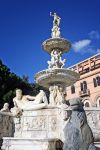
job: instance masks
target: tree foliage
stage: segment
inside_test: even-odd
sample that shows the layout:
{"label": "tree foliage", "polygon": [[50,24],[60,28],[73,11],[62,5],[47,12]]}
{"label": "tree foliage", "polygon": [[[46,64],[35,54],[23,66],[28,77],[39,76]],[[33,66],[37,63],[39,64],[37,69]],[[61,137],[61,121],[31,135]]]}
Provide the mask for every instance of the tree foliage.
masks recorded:
{"label": "tree foliage", "polygon": [[34,95],[38,94],[40,89],[42,89],[46,91],[46,92],[48,96],[48,91],[38,85],[33,83],[33,84],[28,83],[28,78],[27,76],[23,76],[23,78],[21,78],[15,74],[11,72],[9,68],[5,65],[3,64],[1,60],[0,61],[0,108],[2,108],[4,103],[7,102],[11,105],[9,106],[12,107],[13,103],[12,104],[12,100],[15,95],[15,90],[18,88],[22,89],[23,93],[23,94],[27,94]]}

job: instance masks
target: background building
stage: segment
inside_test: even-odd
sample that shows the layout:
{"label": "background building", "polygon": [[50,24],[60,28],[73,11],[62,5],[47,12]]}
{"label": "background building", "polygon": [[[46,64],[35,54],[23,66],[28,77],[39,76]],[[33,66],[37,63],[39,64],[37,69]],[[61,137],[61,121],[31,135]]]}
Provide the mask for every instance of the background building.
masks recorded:
{"label": "background building", "polygon": [[74,85],[67,87],[67,94],[66,98],[67,100],[72,98],[79,97],[79,96],[83,98],[83,100],[85,107],[95,106],[96,107],[100,107],[100,53],[97,54],[83,61],[78,63],[73,66],[69,67],[70,70],[74,70],[74,71],[79,73],[80,74],[80,78]]}

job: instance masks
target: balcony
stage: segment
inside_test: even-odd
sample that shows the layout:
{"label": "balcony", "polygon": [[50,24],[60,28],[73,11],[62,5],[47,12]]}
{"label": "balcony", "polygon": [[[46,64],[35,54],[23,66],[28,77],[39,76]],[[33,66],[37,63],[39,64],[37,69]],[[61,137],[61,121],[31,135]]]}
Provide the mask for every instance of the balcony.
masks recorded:
{"label": "balcony", "polygon": [[90,90],[88,89],[86,89],[82,91],[79,91],[79,96],[82,97],[86,96],[90,96]]}
{"label": "balcony", "polygon": [[74,66],[69,67],[69,69],[74,71],[80,74],[81,75],[85,74],[96,69],[100,68],[100,53],[99,53],[95,55],[94,56],[87,59],[79,63],[74,65]]}

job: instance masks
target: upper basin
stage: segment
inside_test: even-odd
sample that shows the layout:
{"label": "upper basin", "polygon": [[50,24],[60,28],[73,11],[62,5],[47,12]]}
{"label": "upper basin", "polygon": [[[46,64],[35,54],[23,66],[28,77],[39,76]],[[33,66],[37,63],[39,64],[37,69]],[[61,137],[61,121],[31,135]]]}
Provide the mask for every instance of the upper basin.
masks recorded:
{"label": "upper basin", "polygon": [[44,50],[45,50],[49,53],[51,53],[51,51],[55,49],[59,49],[62,53],[67,52],[71,47],[71,45],[69,41],[63,38],[49,38],[51,39],[47,39],[47,40],[43,42],[42,46]]}

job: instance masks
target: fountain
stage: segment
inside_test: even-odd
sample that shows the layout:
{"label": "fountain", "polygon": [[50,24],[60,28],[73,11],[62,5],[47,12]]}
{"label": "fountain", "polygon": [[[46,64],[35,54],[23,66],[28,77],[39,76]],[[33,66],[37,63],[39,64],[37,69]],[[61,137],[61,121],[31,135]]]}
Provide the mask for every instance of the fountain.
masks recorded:
{"label": "fountain", "polygon": [[[14,102],[15,108],[13,109],[12,110],[12,114],[14,114],[14,109],[15,109],[15,115],[17,109],[18,117],[14,117],[15,128],[14,137],[4,137],[3,140],[2,150],[28,150],[26,149],[33,150],[56,150],[56,144],[58,140],[63,141],[64,139],[63,129],[66,122],[64,118],[64,114],[66,113],[62,108],[62,102],[66,98],[64,98],[66,90],[66,87],[71,85],[75,83],[79,78],[79,74],[65,68],[64,67],[66,59],[62,60],[62,54],[63,54],[68,51],[71,47],[71,45],[69,41],[63,38],[61,38],[60,27],[60,19],[61,19],[55,12],[54,14],[50,13],[51,16],[54,17],[53,22],[53,27],[52,29],[51,38],[44,41],[42,45],[43,49],[51,55],[51,60],[47,62],[48,64],[48,69],[43,70],[37,73],[35,77],[36,83],[37,83],[42,86],[48,88],[50,92],[49,99],[49,104],[45,103],[46,101],[46,96],[44,92],[43,91],[39,93],[36,97],[30,97],[20,95],[22,94],[20,90],[16,92],[16,97],[14,98]],[[30,101],[26,103],[27,99],[30,99],[35,101]],[[19,103],[18,99],[22,100]],[[18,111],[20,112],[22,113],[18,113]]]}
{"label": "fountain", "polygon": [[[35,77],[37,83],[42,86],[48,88],[49,88],[50,92],[51,93],[59,93],[57,94],[61,93],[60,90],[61,88],[63,93],[66,92],[65,89],[66,87],[71,85],[75,83],[79,78],[79,75],[75,72],[72,71],[65,68],[63,68],[65,64],[66,60],[67,59],[62,60],[62,54],[66,52],[68,52],[71,47],[71,43],[67,40],[63,38],[61,38],[60,31],[60,26],[59,28],[61,18],[55,13],[54,14],[50,13],[50,15],[54,17],[53,23],[52,34],[51,33],[52,38],[48,39],[45,41],[44,41],[42,45],[43,49],[51,55],[51,60],[47,62],[48,64],[48,69],[38,72]],[[55,106],[60,104],[59,100],[54,98],[54,104]],[[51,91],[51,87],[52,88],[52,92]],[[52,103],[50,100],[50,104]]]}

